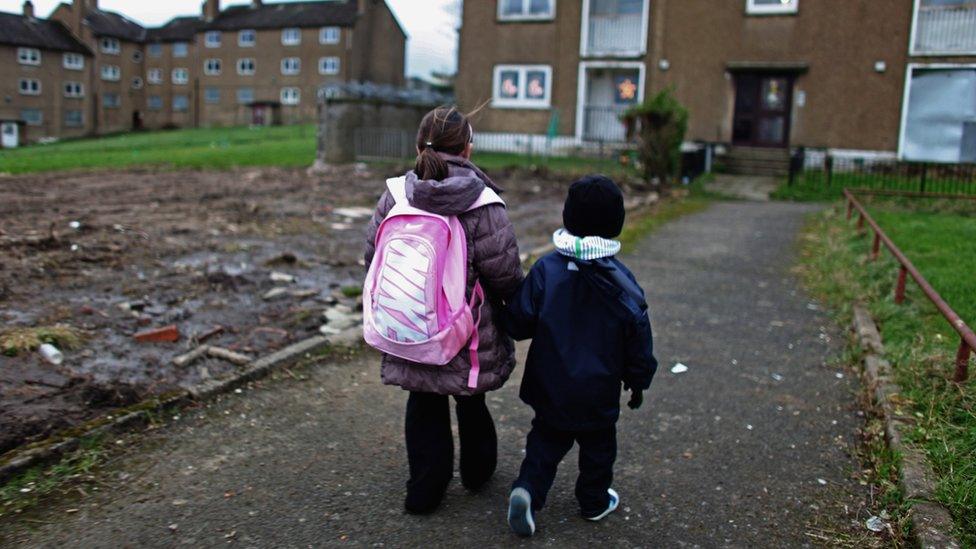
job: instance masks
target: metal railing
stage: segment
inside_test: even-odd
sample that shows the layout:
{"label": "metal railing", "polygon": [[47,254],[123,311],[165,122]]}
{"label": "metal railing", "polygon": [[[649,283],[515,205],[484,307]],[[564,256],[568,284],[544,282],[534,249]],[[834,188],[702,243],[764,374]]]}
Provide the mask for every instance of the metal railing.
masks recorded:
{"label": "metal railing", "polygon": [[976,51],[976,2],[968,2],[952,5],[928,4],[923,0],[918,8],[913,53],[921,54],[932,53],[967,53]]}
{"label": "metal railing", "polygon": [[976,351],[976,335],[963,320],[945,301],[869,214],[850,189],[844,189],[844,196],[847,202],[847,219],[851,219],[855,211],[858,213],[858,228],[863,229],[866,222],[875,234],[870,254],[871,261],[879,257],[882,244],[886,247],[900,265],[895,291],[895,303],[900,304],[904,303],[907,278],[909,274],[926,296],[931,301],[961,338],[956,357],[954,381],[958,383],[965,382],[968,378],[968,367],[973,351]]}
{"label": "metal railing", "polygon": [[353,133],[356,160],[389,161],[396,161],[416,157],[416,133],[396,129],[380,128],[356,128]]}
{"label": "metal railing", "polygon": [[933,197],[937,196],[948,198],[976,196],[976,164],[962,163],[956,164],[921,162],[912,162],[883,158],[836,157],[828,154],[818,157],[798,149],[791,157],[789,176],[789,185],[822,186],[826,188],[866,190],[905,193],[914,193]]}
{"label": "metal railing", "polygon": [[611,143],[624,143],[626,139],[626,128],[620,117],[629,107],[628,105],[619,106],[615,105],[607,106],[584,106],[583,138],[588,141]]}

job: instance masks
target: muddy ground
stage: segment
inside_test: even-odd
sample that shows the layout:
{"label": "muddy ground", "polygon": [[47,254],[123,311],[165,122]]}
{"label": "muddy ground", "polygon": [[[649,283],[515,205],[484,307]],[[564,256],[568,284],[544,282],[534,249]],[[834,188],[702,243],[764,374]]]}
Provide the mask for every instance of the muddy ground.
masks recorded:
{"label": "muddy ground", "polygon": [[[343,298],[342,290],[361,284],[364,217],[375,203],[389,174],[361,167],[313,177],[300,170],[263,169],[222,172],[167,172],[139,171],[0,177],[0,331],[26,327],[64,325],[80,331],[82,344],[64,351],[65,361],[57,367],[31,351],[0,357],[0,453],[154,395],[232,373],[236,365],[208,357],[183,367],[174,366],[171,359],[196,347],[200,339],[209,335],[207,342],[254,358],[317,333],[324,323],[323,312]],[[524,251],[544,243],[553,228],[559,225],[564,179],[522,174],[494,174],[503,188]],[[177,343],[139,343],[133,337],[136,333],[176,324],[181,337]],[[272,272],[294,276],[295,282],[272,281]],[[281,294],[269,300],[269,292]]]}

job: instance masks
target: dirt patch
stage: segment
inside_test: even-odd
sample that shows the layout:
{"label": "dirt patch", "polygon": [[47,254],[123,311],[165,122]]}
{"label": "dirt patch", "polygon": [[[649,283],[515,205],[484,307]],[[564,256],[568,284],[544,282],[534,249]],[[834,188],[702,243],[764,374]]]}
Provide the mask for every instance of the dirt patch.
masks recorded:
{"label": "dirt patch", "polygon": [[[322,313],[338,300],[355,300],[348,288],[361,284],[363,228],[389,174],[349,170],[313,177],[300,170],[265,169],[224,172],[165,172],[143,171],[44,175],[4,178],[0,185],[0,326],[8,329],[64,325],[85,334],[79,347],[64,350],[64,362],[55,366],[34,350],[0,357],[0,453],[140,399],[229,374],[238,366],[207,356],[179,369],[171,359],[194,348],[199,340],[256,358],[317,332],[324,322]],[[503,175],[499,177],[524,251],[547,241],[549,232],[560,223],[564,178]],[[181,337],[177,343],[136,343],[135,333],[176,325]]]}

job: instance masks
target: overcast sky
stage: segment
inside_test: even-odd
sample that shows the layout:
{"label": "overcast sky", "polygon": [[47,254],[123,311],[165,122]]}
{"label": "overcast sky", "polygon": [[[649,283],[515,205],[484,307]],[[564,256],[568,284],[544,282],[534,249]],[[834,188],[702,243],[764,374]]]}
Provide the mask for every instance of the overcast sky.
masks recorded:
{"label": "overcast sky", "polygon": [[[456,8],[459,0],[387,0],[409,34],[407,64],[407,70],[410,75],[428,75],[432,69],[454,71],[456,67],[456,35],[457,19]],[[178,15],[199,14],[202,0],[99,0],[100,8],[119,12],[144,25],[159,25]],[[61,0],[34,0],[38,15],[46,16],[59,4]],[[0,0],[0,11],[11,12],[21,12],[23,0]],[[247,0],[225,0],[221,5],[248,4]]]}

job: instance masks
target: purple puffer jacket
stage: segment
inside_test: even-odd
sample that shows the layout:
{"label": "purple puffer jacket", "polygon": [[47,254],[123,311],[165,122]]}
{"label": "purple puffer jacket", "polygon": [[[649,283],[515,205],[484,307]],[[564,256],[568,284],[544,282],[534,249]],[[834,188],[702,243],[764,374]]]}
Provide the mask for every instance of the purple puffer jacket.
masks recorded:
{"label": "purple puffer jacket", "polygon": [[[513,295],[523,278],[514,229],[503,206],[496,204],[466,212],[487,186],[500,193],[501,189],[477,167],[463,158],[440,154],[449,164],[449,177],[442,181],[420,180],[412,170],[406,176],[407,198],[413,206],[439,215],[458,215],[467,237],[468,261],[467,294],[469,299],[475,283],[479,278],[489,300],[483,308],[479,328],[480,342],[479,346],[480,372],[477,390],[466,386],[470,369],[469,351],[465,349],[448,364],[443,366],[418,364],[388,355],[382,357],[382,379],[385,384],[399,386],[406,390],[450,395],[468,395],[484,393],[502,387],[513,371],[515,364],[514,342],[495,323],[502,301]],[[365,258],[367,269],[373,258],[378,227],[394,205],[394,200],[388,191],[382,195],[368,227]]]}

